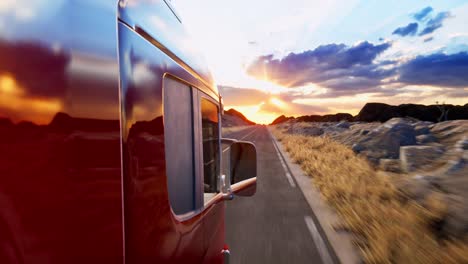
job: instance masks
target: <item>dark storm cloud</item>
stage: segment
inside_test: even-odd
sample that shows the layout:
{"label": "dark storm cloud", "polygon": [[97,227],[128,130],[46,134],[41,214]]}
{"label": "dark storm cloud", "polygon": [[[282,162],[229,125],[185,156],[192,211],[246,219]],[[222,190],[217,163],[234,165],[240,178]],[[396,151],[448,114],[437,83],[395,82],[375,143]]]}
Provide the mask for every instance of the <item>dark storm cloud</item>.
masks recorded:
{"label": "dark storm cloud", "polygon": [[[62,52],[54,52],[49,48],[25,42],[12,42],[0,41],[0,73],[8,73],[13,75],[18,83],[26,90],[27,96],[32,97],[62,97],[65,93],[66,82],[65,77],[65,70],[70,61],[69,56]],[[44,69],[39,71],[36,69]]]}
{"label": "dark storm cloud", "polygon": [[433,10],[434,9],[430,6],[428,6],[413,15],[413,18],[417,20],[417,21],[421,21],[425,19],[429,13],[431,13]]}
{"label": "dark storm cloud", "polygon": [[449,12],[439,12],[435,17],[431,19],[427,22],[425,28],[418,34],[421,36],[429,34],[442,27],[443,26],[443,22],[448,18],[451,17],[451,13]]}
{"label": "dark storm cloud", "polygon": [[399,82],[408,84],[421,85],[441,86],[457,88],[458,87],[468,87],[468,52],[461,52],[449,55],[442,53],[437,53],[425,56],[419,56],[409,61],[401,66],[398,71],[400,75]]}
{"label": "dark storm cloud", "polygon": [[[356,90],[370,90],[374,89],[378,90],[381,84],[381,80],[394,74],[394,71],[391,66],[392,62],[384,62],[381,64],[374,63],[375,58],[390,47],[390,43],[384,43],[376,45],[368,42],[363,42],[359,44],[351,47],[343,44],[332,44],[320,46],[313,50],[309,50],[301,53],[292,53],[281,59],[276,59],[271,55],[262,56],[257,58],[247,69],[248,74],[259,79],[266,79],[287,87],[299,87],[311,83],[315,83],[332,90],[339,90],[344,92],[342,93],[353,94]],[[381,68],[382,64],[389,65],[386,69]]]}
{"label": "dark storm cloud", "polygon": [[417,33],[418,27],[418,23],[410,23],[406,26],[400,27],[396,29],[392,32],[393,35],[408,36],[413,36]]}

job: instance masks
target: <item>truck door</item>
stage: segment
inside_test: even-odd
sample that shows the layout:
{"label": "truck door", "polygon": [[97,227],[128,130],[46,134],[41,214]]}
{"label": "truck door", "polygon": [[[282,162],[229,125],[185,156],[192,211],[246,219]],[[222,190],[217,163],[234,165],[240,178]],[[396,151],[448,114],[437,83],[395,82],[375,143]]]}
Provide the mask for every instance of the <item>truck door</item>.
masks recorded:
{"label": "truck door", "polygon": [[224,245],[225,240],[224,227],[224,203],[221,197],[219,184],[221,148],[220,147],[220,110],[218,102],[201,91],[196,89],[198,110],[199,115],[197,119],[198,123],[199,132],[195,135],[198,139],[198,147],[201,149],[200,156],[201,161],[199,171],[201,172],[203,184],[203,216],[204,214],[203,226],[206,249],[204,263],[222,263],[221,251]]}

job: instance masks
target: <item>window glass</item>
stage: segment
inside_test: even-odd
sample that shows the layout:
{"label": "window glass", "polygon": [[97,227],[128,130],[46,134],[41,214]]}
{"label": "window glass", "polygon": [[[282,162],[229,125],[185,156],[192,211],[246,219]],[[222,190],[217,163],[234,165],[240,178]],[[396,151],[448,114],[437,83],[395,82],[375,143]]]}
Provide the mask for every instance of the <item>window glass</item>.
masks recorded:
{"label": "window glass", "polygon": [[217,105],[207,99],[203,98],[201,100],[202,124],[203,154],[204,186],[204,194],[205,202],[217,193],[218,189],[218,185],[217,181],[219,173],[220,158],[219,153],[220,142],[219,135],[219,111]]}
{"label": "window glass", "polygon": [[173,210],[177,214],[185,214],[195,209],[195,182],[194,165],[193,122],[192,88],[186,85],[166,77],[164,81],[164,131],[166,166],[169,199]]}

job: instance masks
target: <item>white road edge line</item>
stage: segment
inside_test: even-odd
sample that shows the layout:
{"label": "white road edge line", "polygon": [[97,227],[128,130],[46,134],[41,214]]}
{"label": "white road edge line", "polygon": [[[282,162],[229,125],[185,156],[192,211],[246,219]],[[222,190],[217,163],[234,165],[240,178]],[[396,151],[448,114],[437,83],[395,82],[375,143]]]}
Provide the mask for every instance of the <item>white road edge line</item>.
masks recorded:
{"label": "white road edge line", "polygon": [[[315,244],[317,250],[324,264],[333,264],[334,262],[327,247],[324,239],[318,230],[316,225],[313,219],[310,215],[306,215],[305,217],[304,215],[304,220],[309,231],[312,237]],[[274,145],[277,151],[280,157],[280,153],[279,146],[276,145],[276,140],[270,130],[269,132],[271,137]],[[309,202],[309,206],[310,205],[312,210],[313,210],[311,205]],[[359,263],[357,262],[349,262],[352,263]],[[283,162],[282,158],[280,160]],[[283,161],[286,163],[286,160]],[[301,191],[303,192],[303,188]],[[324,236],[326,236],[325,233]]]}
{"label": "white road edge line", "polygon": [[[238,140],[240,141],[244,139],[250,135],[258,129],[258,127],[255,128],[250,132],[246,135],[240,139]],[[222,153],[226,152],[230,147],[228,147],[222,151]]]}
{"label": "white road edge line", "polygon": [[250,135],[258,129],[258,127],[255,128],[249,133],[240,139],[239,140],[239,141],[244,139]]}
{"label": "white road edge line", "polygon": [[294,188],[296,187],[296,185],[293,179],[291,174],[288,171],[285,163],[279,151],[279,150],[274,141],[272,141],[273,144],[277,153],[278,157],[280,160],[280,161],[285,173],[285,175],[291,187]]}
{"label": "white road edge line", "polygon": [[304,219],[307,226],[311,234],[317,249],[324,264],[333,264],[332,258],[331,257],[325,244],[323,239],[318,231],[312,218],[313,217],[306,215],[308,216],[304,216]]}

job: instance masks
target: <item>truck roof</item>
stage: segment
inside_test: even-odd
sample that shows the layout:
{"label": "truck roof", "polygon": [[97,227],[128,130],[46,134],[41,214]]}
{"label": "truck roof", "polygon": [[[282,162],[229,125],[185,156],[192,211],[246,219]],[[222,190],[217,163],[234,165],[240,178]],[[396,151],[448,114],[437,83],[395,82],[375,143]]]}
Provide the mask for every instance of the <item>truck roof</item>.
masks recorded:
{"label": "truck roof", "polygon": [[204,58],[199,51],[177,15],[173,7],[165,1],[161,1],[156,4],[152,4],[150,9],[143,3],[133,3],[127,6],[126,1],[121,1],[119,5],[119,20],[136,31],[147,40],[160,49],[195,77],[209,89],[217,95],[220,95],[214,80],[214,79]]}

